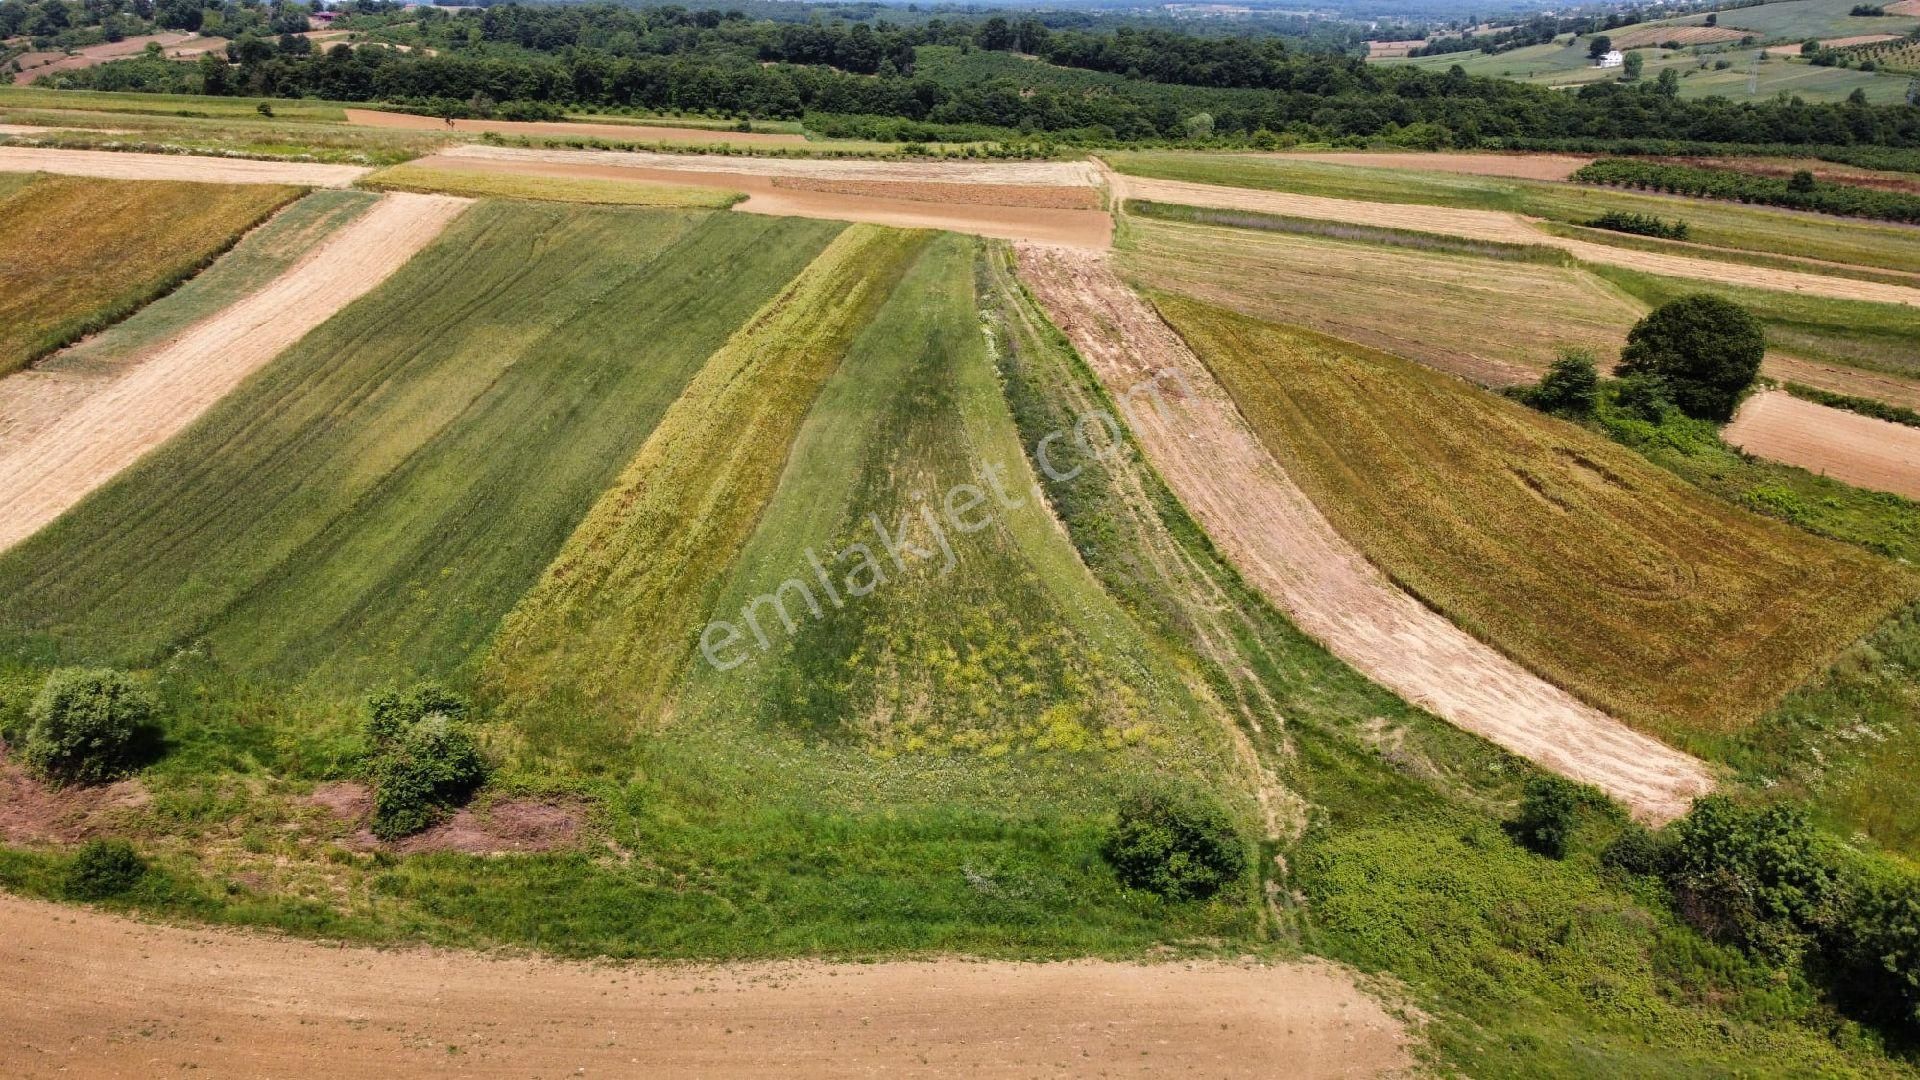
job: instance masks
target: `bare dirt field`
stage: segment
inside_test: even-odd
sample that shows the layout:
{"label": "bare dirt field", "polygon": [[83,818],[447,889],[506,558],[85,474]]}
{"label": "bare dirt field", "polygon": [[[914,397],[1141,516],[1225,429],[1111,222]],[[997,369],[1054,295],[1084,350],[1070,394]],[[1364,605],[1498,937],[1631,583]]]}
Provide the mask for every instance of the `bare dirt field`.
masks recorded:
{"label": "bare dirt field", "polygon": [[1116,200],[1134,198],[1189,205],[1227,208],[1436,233],[1472,239],[1558,247],[1585,261],[1670,276],[1843,299],[1855,299],[1920,306],[1920,287],[1872,282],[1618,247],[1554,235],[1536,229],[1522,216],[1504,212],[1361,201],[1126,176],[1108,172]]}
{"label": "bare dirt field", "polygon": [[1044,188],[1093,192],[1090,168],[1081,163],[902,163],[873,161],[805,160],[610,152],[528,151],[465,145],[419,161],[420,166],[508,172],[522,175],[603,179],[710,188],[747,193],[747,200],[735,206],[735,211],[874,223],[905,228],[934,228],[991,237],[1105,250],[1111,243],[1112,219],[1105,211],[947,201],[939,202],[782,187],[781,180],[875,181],[916,186],[978,184],[985,190]]}
{"label": "bare dirt field", "polygon": [[199,156],[8,146],[0,146],[0,171],[41,172],[112,179],[197,181],[212,183],[252,183],[285,184],[315,187],[346,187],[373,170],[357,166]]}
{"label": "bare dirt field", "polygon": [[1779,380],[1796,382],[1838,393],[1869,398],[1920,410],[1920,381],[1901,376],[1769,353],[1763,365],[1762,374]]}
{"label": "bare dirt field", "polygon": [[1168,405],[1164,412],[1145,403],[1128,411],[1137,438],[1172,489],[1243,573],[1308,633],[1367,676],[1442,718],[1558,773],[1600,787],[1647,821],[1669,821],[1712,786],[1704,764],[1631,729],[1523,669],[1397,588],[1342,537],[1265,450],[1211,374],[1147,303],[1123,284],[1102,255],[1025,245],[1018,251],[1022,277],[1116,398],[1129,402],[1128,391],[1144,383],[1159,387]]}
{"label": "bare dirt field", "polygon": [[1779,391],[1766,391],[1749,398],[1725,432],[1727,441],[1749,453],[1827,475],[1856,486],[1920,498],[1920,429],[1813,403]]}
{"label": "bare dirt field", "polygon": [[1336,151],[1312,152],[1276,152],[1270,156],[1291,160],[1358,166],[1555,181],[1566,180],[1577,170],[1597,159],[1590,155],[1503,153],[1340,152]]}
{"label": "bare dirt field", "polygon": [[1920,16],[1920,0],[1900,0],[1900,2],[1885,5],[1885,9],[1890,15]]}
{"label": "bare dirt field", "polygon": [[1368,41],[1368,59],[1395,58],[1403,58],[1409,56],[1413,50],[1426,45],[1425,39],[1412,39],[1410,40],[1384,41]]}
{"label": "bare dirt field", "polygon": [[451,123],[437,117],[363,109],[346,109],[348,122],[359,126],[468,132],[489,132],[538,136],[566,136],[642,142],[708,145],[806,145],[806,138],[797,134],[736,132],[710,129],[616,123],[570,122],[526,122],[456,119]]}
{"label": "bare dirt field", "polygon": [[180,46],[197,35],[171,32],[166,34],[127,37],[122,40],[83,48],[70,55],[54,53],[32,53],[20,58],[22,70],[13,76],[13,85],[26,85],[40,77],[57,71],[81,69],[140,54],[149,42],[159,43],[164,49]]}
{"label": "bare dirt field", "polygon": [[[0,445],[0,503],[9,509],[0,523],[0,551],[30,535],[182,429],[252,373],[353,300],[371,290],[428,243],[469,204],[468,200],[432,195],[392,194],[310,252],[287,272],[219,314],[197,324],[126,369],[122,377],[69,397],[70,411],[52,423],[36,423],[29,437]],[[0,416],[0,431],[13,426]]]}
{"label": "bare dirt field", "polygon": [[856,965],[797,962],[712,966],[567,963],[438,951],[345,948],[233,931],[176,928],[0,895],[0,1072],[11,1077],[137,1077],[181,1072],[207,1077],[456,1075],[491,1077],[694,1076],[1013,1075],[1369,1077],[1408,1072],[1413,1066],[1406,1029],[1340,970],[1324,964],[895,962]]}

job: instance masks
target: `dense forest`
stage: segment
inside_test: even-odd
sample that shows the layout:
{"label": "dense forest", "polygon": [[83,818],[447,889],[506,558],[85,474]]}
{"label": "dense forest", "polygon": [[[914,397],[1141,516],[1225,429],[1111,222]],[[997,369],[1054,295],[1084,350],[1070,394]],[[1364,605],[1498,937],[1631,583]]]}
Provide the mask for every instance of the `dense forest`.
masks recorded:
{"label": "dense forest", "polygon": [[1431,147],[1651,140],[1753,144],[1920,147],[1920,109],[1906,106],[1678,99],[1670,86],[1597,83],[1569,93],[1450,71],[1375,66],[1278,37],[1214,38],[1158,29],[1057,30],[1033,16],[916,22],[779,22],[706,9],[504,5],[466,12],[361,6],[343,23],[416,50],[315,46],[304,36],[241,36],[223,56],[185,65],[153,56],[55,76],[56,85],[393,102],[447,113],[490,104],[521,114],[588,108],[702,111],[754,118],[870,117],[897,122],[872,133],[899,138],[937,137],[939,125],[973,125],[1081,143],[1226,137],[1287,140],[1389,137]]}

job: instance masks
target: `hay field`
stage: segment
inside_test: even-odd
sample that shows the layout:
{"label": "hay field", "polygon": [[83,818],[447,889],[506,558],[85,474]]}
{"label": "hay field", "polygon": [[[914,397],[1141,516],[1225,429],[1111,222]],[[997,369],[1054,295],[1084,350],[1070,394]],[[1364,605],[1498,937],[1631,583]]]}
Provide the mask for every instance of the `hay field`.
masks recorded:
{"label": "hay field", "polygon": [[615,205],[691,208],[726,208],[746,197],[744,192],[731,192],[717,189],[587,177],[535,176],[473,168],[438,167],[420,162],[410,162],[386,169],[362,179],[361,186],[379,190],[444,193],[456,195]]}
{"label": "hay field", "polygon": [[294,187],[122,181],[43,176],[0,195],[0,220],[8,224],[0,236],[0,375],[11,373],[85,334],[102,329],[174,287],[232,245],[246,231],[301,194]]}
{"label": "hay field", "polygon": [[1608,440],[1516,405],[1405,360],[1163,293],[1160,310],[1216,373],[1268,448],[1342,532],[1402,586],[1521,663],[1630,723],[1683,747],[1746,725],[1916,590],[1915,580],[1889,563],[1710,499]]}
{"label": "hay field", "polygon": [[537,745],[575,751],[594,744],[594,720],[607,725],[599,734],[618,738],[657,723],[691,655],[717,587],[777,485],[790,445],[811,402],[858,332],[889,293],[930,234],[855,226],[845,231],[712,355],[573,533],[538,582],[505,620],[483,670],[483,685],[515,715]]}
{"label": "hay field", "polygon": [[1342,338],[1410,357],[1489,385],[1506,385],[1535,379],[1563,346],[1589,347],[1604,356],[1617,352],[1642,310],[1632,299],[1576,266],[1379,246],[1318,237],[1135,218],[1130,221],[1119,259],[1129,276],[1154,288],[1185,294],[1265,320],[1306,326]]}

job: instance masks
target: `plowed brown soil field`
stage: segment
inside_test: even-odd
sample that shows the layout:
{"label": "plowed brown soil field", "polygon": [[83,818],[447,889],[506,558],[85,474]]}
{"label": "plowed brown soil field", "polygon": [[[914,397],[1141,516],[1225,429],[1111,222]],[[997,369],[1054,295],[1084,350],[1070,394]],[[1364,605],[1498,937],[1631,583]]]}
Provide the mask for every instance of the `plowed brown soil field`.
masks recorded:
{"label": "plowed brown soil field", "polygon": [[1035,1076],[1373,1077],[1412,1069],[1408,1032],[1344,972],[1325,964],[898,962],[853,965],[798,962],[721,966],[570,963],[436,951],[341,948],[269,936],[162,926],[0,894],[0,1074],[15,1078],[156,1076],[385,1078],[400,1075],[503,1077],[620,1076]]}
{"label": "plowed brown soil field", "polygon": [[1766,391],[1749,398],[1725,432],[1727,441],[1754,455],[1790,464],[1855,485],[1920,499],[1920,429],[1809,402],[1780,391]]}
{"label": "plowed brown soil field", "polygon": [[71,410],[56,422],[36,424],[28,437],[0,445],[0,551],[27,537],[182,429],[252,373],[353,300],[370,291],[429,242],[469,204],[467,200],[428,195],[389,194],[382,202],[318,246],[279,278],[224,311],[196,325],[129,368],[121,378],[74,400]]}
{"label": "plowed brown soil field", "polygon": [[1117,400],[1142,384],[1159,387],[1168,408],[1130,408],[1134,432],[1170,487],[1246,577],[1310,634],[1367,676],[1444,719],[1556,772],[1603,789],[1646,821],[1669,821],[1712,786],[1704,764],[1630,728],[1523,669],[1399,589],[1338,533],[1264,448],[1210,372],[1147,303],[1117,278],[1104,256],[1023,244],[1019,256],[1022,277]]}
{"label": "plowed brown soil field", "polygon": [[1104,250],[1111,245],[1112,218],[1105,211],[889,197],[785,187],[786,180],[907,185],[916,195],[932,187],[978,186],[982,192],[1025,193],[1034,188],[1057,190],[1066,198],[1093,197],[1093,171],[1083,163],[972,163],[812,160],[588,151],[539,151],[464,145],[420,161],[421,166],[514,173],[519,175],[606,179],[747,192],[749,199],[735,206],[735,211],[873,223],[906,228],[933,228],[977,235]]}

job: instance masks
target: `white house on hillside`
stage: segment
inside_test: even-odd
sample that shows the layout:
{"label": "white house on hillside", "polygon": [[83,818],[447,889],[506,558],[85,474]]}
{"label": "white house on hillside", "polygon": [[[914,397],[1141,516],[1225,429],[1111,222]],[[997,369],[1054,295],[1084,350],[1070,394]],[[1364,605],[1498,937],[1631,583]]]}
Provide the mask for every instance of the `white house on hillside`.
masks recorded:
{"label": "white house on hillside", "polygon": [[1612,50],[1597,59],[1596,64],[1597,68],[1614,68],[1624,66],[1624,53],[1619,50]]}

